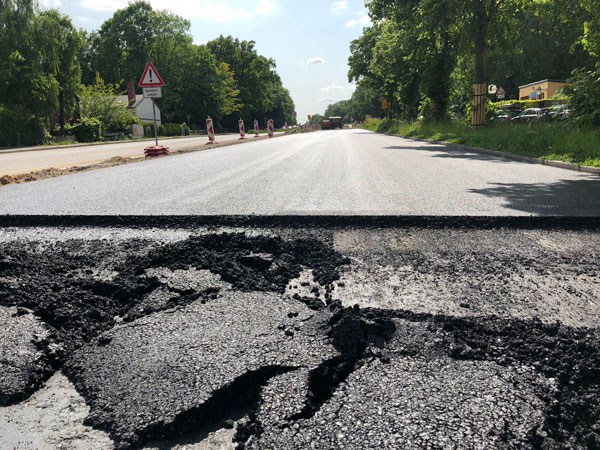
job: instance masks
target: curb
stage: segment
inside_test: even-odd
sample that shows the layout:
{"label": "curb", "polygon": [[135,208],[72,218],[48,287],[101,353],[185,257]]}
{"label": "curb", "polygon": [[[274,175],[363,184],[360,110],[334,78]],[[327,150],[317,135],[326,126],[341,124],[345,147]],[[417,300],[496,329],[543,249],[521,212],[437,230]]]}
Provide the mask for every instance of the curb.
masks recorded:
{"label": "curb", "polygon": [[578,165],[573,163],[555,160],[549,160],[521,155],[507,152],[477,147],[473,147],[455,143],[422,138],[418,138],[409,136],[390,133],[379,133],[389,136],[399,137],[411,140],[444,145],[455,148],[460,151],[468,151],[482,153],[518,161],[549,166],[574,171],[600,175],[600,167],[594,167]]}
{"label": "curb", "polygon": [[[145,138],[141,139],[122,140],[114,141],[110,141],[87,143],[68,144],[64,145],[46,146],[25,147],[19,148],[14,148],[0,149],[0,154],[18,153],[22,152],[41,151],[59,149],[78,147],[88,147],[102,145],[107,145],[146,142],[155,141],[155,138]],[[196,135],[194,136],[183,136],[159,137],[159,140],[186,139],[204,137],[207,135]]]}

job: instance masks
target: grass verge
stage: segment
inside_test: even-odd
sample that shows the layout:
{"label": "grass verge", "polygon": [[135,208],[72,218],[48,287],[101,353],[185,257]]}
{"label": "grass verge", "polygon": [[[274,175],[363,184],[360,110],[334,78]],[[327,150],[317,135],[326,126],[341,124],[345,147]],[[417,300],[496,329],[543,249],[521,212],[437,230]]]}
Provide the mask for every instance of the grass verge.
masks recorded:
{"label": "grass verge", "polygon": [[364,128],[374,131],[392,133],[411,137],[431,139],[496,150],[543,159],[564,161],[586,166],[600,167],[600,131],[591,129],[586,130],[570,129],[559,123],[543,123],[531,125],[520,125],[502,123],[476,128],[458,123],[450,122],[433,123],[429,122],[414,122],[410,123],[389,119],[369,119],[364,123]]}

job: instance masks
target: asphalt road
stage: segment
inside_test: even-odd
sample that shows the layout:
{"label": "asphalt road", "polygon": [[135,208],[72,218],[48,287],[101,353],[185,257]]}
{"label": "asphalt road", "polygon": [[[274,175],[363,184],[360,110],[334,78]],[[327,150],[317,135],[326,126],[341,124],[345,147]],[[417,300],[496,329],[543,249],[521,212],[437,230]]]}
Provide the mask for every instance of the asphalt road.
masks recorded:
{"label": "asphalt road", "polygon": [[[143,158],[145,146],[155,145],[153,141],[130,141],[101,144],[61,147],[62,146],[40,148],[36,147],[21,149],[12,149],[0,150],[0,176],[22,174],[49,168],[63,169],[76,166],[84,166],[96,164],[115,157],[134,158]],[[159,145],[166,145],[172,152],[191,148],[203,147],[209,139],[205,136],[201,137],[195,137],[159,139]],[[216,135],[217,143],[235,141],[239,140],[239,134]],[[248,135],[248,139],[252,139],[252,135]]]}
{"label": "asphalt road", "polygon": [[106,214],[172,215],[236,214],[447,215],[563,215],[600,216],[600,177],[545,166],[514,161],[489,155],[457,150],[453,147],[425,143],[358,130],[335,130],[289,136],[267,141],[251,142],[243,145],[220,148],[16,185],[0,186],[0,214]]}
{"label": "asphalt road", "polygon": [[466,218],[447,228],[433,227],[426,221],[412,227],[322,226],[286,228],[275,221],[267,228],[216,225],[162,229],[152,226],[135,228],[67,227],[0,228],[0,373],[0,449],[157,449],[196,450],[344,448],[353,449],[595,449],[600,443],[600,274],[599,229],[540,229],[476,227]]}

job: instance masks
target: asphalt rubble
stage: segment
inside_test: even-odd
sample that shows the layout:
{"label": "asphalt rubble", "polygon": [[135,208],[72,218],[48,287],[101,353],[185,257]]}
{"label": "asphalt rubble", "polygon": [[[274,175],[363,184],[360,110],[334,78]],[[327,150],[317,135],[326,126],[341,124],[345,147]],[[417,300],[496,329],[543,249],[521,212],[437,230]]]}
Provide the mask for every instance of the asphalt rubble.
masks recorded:
{"label": "asphalt rubble", "polygon": [[[459,317],[397,309],[346,307],[333,295],[343,272],[353,261],[334,250],[329,234],[288,231],[207,231],[171,243],[133,238],[115,243],[108,239],[42,242],[27,240],[0,243],[0,314],[7,326],[0,334],[0,406],[20,404],[60,370],[68,377],[91,410],[84,423],[107,432],[117,448],[140,448],[156,442],[186,442],[192,434],[197,441],[218,429],[233,429],[233,445],[240,449],[365,448],[600,448],[600,333],[597,327],[574,327],[532,319],[497,317]],[[302,281],[309,270],[310,282]]]}

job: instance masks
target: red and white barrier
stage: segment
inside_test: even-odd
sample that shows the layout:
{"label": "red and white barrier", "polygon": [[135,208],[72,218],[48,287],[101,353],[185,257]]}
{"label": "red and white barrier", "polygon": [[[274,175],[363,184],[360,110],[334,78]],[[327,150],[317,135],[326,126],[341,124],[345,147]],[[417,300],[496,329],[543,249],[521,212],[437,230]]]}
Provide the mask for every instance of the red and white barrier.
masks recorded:
{"label": "red and white barrier", "polygon": [[288,130],[288,126],[287,122],[288,121],[284,122],[284,128],[287,133]]}
{"label": "red and white barrier", "polygon": [[245,139],[245,130],[244,121],[241,119],[239,119],[238,122],[240,137],[240,139]]}
{"label": "red and white barrier", "polygon": [[206,125],[209,142],[208,140],[207,144],[212,144],[216,143],[214,130],[213,121],[211,118],[207,118],[209,119],[206,119]]}
{"label": "red and white barrier", "polygon": [[268,133],[269,137],[273,137],[274,131],[274,122],[271,118],[269,121],[268,119],[268,126],[267,124],[268,129]]}
{"label": "red and white barrier", "polygon": [[259,124],[258,120],[255,119],[253,123],[254,125],[254,137],[259,137]]}

